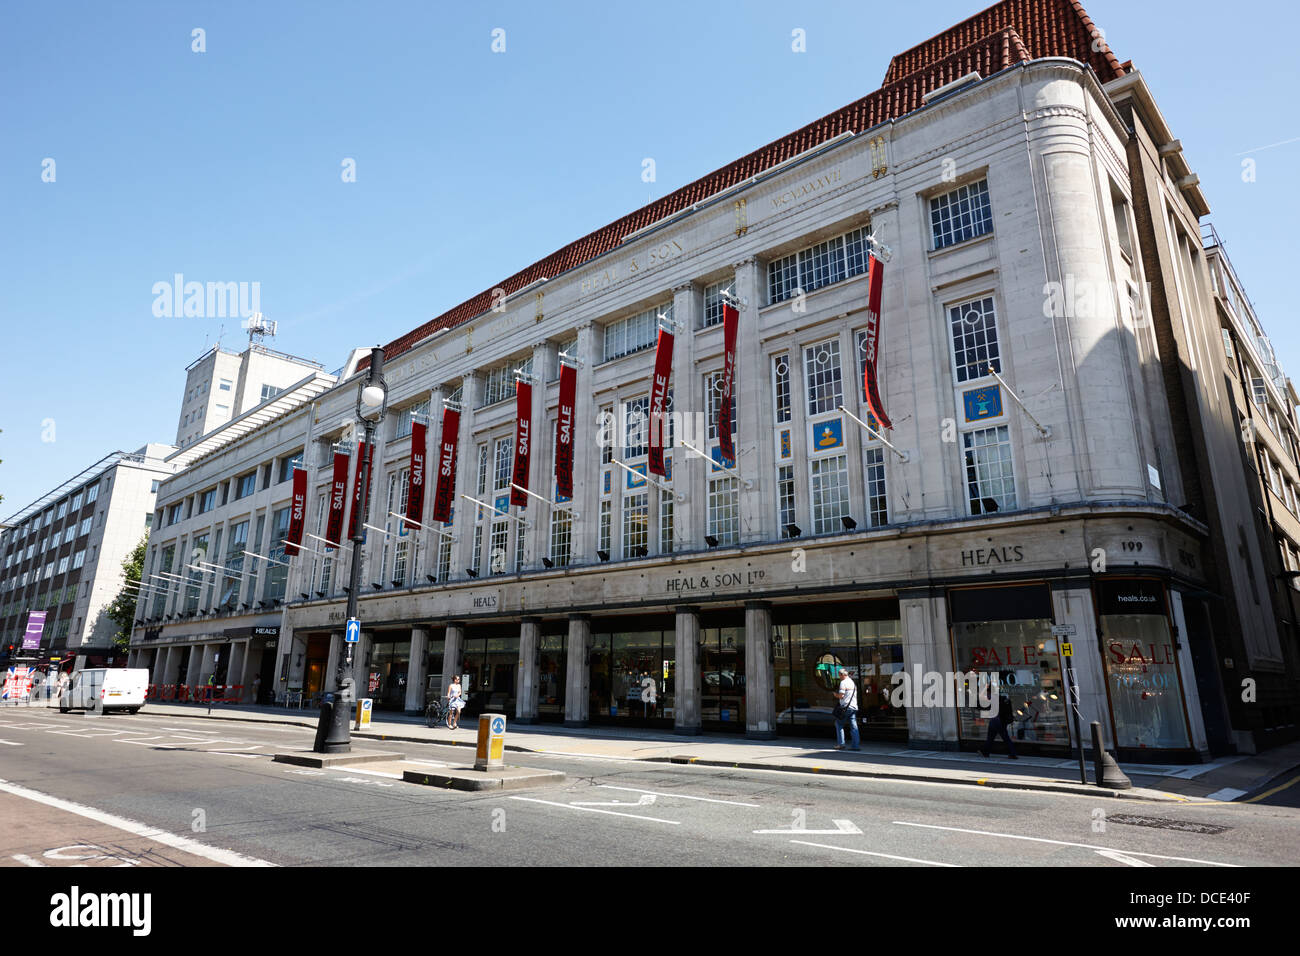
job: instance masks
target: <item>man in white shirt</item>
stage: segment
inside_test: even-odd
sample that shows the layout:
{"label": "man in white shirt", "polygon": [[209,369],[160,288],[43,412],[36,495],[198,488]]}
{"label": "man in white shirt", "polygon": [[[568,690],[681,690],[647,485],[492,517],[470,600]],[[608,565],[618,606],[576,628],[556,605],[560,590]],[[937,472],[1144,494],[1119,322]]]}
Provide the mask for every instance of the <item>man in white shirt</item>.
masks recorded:
{"label": "man in white shirt", "polygon": [[844,715],[835,719],[837,743],[835,750],[845,749],[844,727],[847,722],[850,730],[853,751],[860,751],[860,737],[857,717],[858,713],[858,702],[857,689],[846,668],[840,668],[839,675],[841,679],[839,689],[835,694]]}

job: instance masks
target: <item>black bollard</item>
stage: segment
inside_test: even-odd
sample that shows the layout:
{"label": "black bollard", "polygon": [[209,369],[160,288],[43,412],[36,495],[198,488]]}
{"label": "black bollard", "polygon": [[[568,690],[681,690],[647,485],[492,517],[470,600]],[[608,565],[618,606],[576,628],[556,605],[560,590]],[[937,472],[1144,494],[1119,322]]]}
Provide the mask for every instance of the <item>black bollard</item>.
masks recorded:
{"label": "black bollard", "polygon": [[1121,770],[1116,762],[1102,747],[1100,723],[1095,721],[1091,723],[1095,770],[1095,782],[1098,786],[1110,789],[1124,790],[1132,787],[1131,781]]}
{"label": "black bollard", "polygon": [[320,708],[320,716],[312,752],[319,753],[325,753],[325,741],[332,724],[333,704],[332,695],[328,695],[322,701]]}

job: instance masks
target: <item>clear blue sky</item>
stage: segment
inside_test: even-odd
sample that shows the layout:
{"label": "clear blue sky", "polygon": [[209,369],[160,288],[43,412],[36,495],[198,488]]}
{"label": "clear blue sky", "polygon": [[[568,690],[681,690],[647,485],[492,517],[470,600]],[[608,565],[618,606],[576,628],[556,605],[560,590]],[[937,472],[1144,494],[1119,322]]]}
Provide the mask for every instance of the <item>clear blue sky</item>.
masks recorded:
{"label": "clear blue sky", "polygon": [[[174,438],[186,367],[218,337],[222,320],[154,318],[152,286],[181,272],[190,280],[260,282],[262,311],[281,325],[275,347],[338,367],[352,346],[385,343],[592,229],[878,87],[890,57],[987,6],[980,0],[928,0],[924,3],[800,2],[514,3],[138,2],[6,3],[0,11],[0,311],[6,373],[0,379],[0,519],[111,451]],[[1300,136],[1295,9],[1276,1],[1233,8],[1203,0],[1175,4],[1085,0],[1116,54],[1142,69],[1208,198],[1214,222],[1291,375],[1300,376],[1300,326],[1293,317],[1300,141],[1258,150]],[[1255,149],[1256,182],[1242,182],[1241,155]],[[240,347],[238,319],[226,319],[224,344]],[[657,161],[657,183],[641,182],[644,157]],[[807,53],[790,52],[794,28],[806,30]],[[506,53],[491,52],[492,29],[506,30]],[[356,183],[341,182],[343,159],[356,160]],[[190,50],[195,27],[206,30],[206,53]],[[55,160],[55,183],[41,182],[44,159]]]}

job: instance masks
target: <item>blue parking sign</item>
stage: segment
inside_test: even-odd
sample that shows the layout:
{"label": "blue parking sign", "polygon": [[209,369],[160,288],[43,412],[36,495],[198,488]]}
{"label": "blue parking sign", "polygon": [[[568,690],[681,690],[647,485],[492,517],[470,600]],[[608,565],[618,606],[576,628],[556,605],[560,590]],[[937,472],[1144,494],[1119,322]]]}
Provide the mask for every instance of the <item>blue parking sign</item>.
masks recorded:
{"label": "blue parking sign", "polygon": [[349,618],[346,623],[345,640],[346,643],[358,643],[360,635],[361,623],[359,619],[355,618]]}

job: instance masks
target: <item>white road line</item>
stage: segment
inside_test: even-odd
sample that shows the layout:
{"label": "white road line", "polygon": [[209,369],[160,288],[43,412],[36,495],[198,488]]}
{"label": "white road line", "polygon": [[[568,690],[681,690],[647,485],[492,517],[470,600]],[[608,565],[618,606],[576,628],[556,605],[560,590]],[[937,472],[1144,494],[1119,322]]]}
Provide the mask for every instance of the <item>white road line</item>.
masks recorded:
{"label": "white road line", "polygon": [[757,808],[762,805],[751,803],[707,798],[671,793],[658,792],[634,788],[609,785],[599,785],[601,788],[673,798],[677,799],[692,800],[727,805]]}
{"label": "white road line", "polygon": [[22,746],[25,744],[18,742],[14,742],[0,739],[0,744],[12,746]]}
{"label": "white road line", "polygon": [[858,854],[884,858],[899,861],[919,863],[928,865],[955,868],[960,866],[957,864],[912,858],[875,852],[798,840],[791,840],[792,843]]}
{"label": "white road line", "polygon": [[[908,826],[954,832],[997,837],[1066,846],[1084,848],[1096,851],[1115,851],[1109,847],[997,832],[933,825],[903,821],[892,821],[896,825]],[[1129,855],[1155,858],[1181,862],[1198,863],[1213,866],[1235,868],[1239,865],[1213,861],[1156,854],[1130,850],[1123,850],[1118,851]]]}
{"label": "white road line", "polygon": [[357,768],[352,768],[345,772],[349,774],[363,774],[394,779],[403,779],[402,774]]}
{"label": "white road line", "polygon": [[206,845],[197,841],[90,807],[25,788],[0,779],[0,791],[85,817],[95,821],[221,864],[232,866],[274,866],[275,864],[225,849]]}
{"label": "white road line", "polygon": [[29,867],[45,867],[45,864],[24,854],[13,854],[12,858],[20,862]]}
{"label": "white road line", "polygon": [[233,752],[220,750],[209,750],[205,751],[194,751],[192,752],[200,753],[221,755],[252,759],[257,759],[266,755]]}
{"label": "white road line", "polygon": [[824,835],[847,834],[862,834],[861,830],[849,820],[831,820],[836,825],[836,829],[810,830],[803,828],[782,828],[753,830],[754,834],[793,834]]}
{"label": "white road line", "polygon": [[533,803],[543,804],[556,807],[580,811],[606,814],[674,825],[680,825],[680,821],[675,821],[608,810],[586,807],[531,798],[513,796],[509,799]]}
{"label": "white road line", "polygon": [[1154,867],[1154,864],[1141,860],[1135,858],[1120,851],[1114,850],[1097,850],[1098,855],[1104,857],[1131,867]]}

